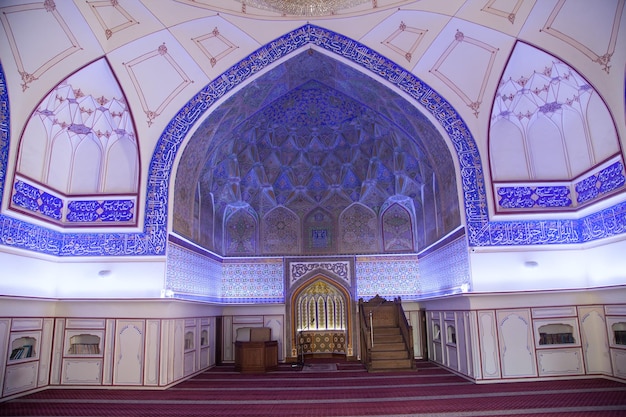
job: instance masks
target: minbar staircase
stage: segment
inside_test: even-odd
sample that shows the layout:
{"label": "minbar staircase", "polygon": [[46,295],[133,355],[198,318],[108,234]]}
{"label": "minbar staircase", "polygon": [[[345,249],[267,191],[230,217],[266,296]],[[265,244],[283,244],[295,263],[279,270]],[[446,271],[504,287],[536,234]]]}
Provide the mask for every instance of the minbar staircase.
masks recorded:
{"label": "minbar staircase", "polygon": [[377,296],[366,302],[359,300],[360,312],[362,357],[369,372],[392,370],[408,370],[415,369],[415,363],[413,356],[412,332],[403,311],[399,297],[393,301],[389,301]]}

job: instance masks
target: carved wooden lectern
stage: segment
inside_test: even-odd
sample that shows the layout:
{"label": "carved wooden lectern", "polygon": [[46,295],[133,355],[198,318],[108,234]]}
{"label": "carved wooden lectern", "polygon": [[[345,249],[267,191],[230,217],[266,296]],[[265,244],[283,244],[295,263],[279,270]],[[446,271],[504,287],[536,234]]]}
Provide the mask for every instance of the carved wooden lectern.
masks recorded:
{"label": "carved wooden lectern", "polygon": [[266,372],[278,368],[278,341],[271,341],[271,328],[263,327],[256,328],[252,327],[238,328],[235,344],[235,370],[244,373],[253,373]]}

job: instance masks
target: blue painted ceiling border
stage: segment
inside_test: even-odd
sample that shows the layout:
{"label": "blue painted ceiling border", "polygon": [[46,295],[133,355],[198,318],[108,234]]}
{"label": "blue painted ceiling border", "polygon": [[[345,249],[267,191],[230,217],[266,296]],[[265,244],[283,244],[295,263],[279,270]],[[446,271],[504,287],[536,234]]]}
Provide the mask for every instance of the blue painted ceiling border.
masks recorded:
{"label": "blue painted ceiling border", "polygon": [[[57,231],[0,214],[1,245],[57,256],[157,256],[165,254],[167,239],[168,189],[175,157],[189,131],[220,98],[271,64],[308,45],[314,45],[356,64],[410,96],[438,121],[454,146],[459,163],[469,246],[507,246],[569,244],[578,244],[626,233],[626,201],[579,219],[532,220],[522,221],[490,221],[488,217],[487,201],[483,168],[476,143],[461,116],[442,96],[410,72],[364,45],[340,34],[311,24],[307,24],[280,37],[257,50],[212,81],[195,95],[168,124],[158,140],[149,167],[143,232],[131,233],[78,233]],[[8,94],[4,72],[0,64],[0,191],[4,193],[8,161],[10,115]]]}

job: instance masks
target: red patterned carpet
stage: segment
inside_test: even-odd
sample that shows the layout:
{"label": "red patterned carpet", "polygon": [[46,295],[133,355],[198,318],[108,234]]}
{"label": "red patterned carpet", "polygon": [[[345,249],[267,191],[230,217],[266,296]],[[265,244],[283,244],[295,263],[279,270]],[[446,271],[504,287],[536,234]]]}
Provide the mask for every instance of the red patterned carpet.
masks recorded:
{"label": "red patterned carpet", "polygon": [[432,363],[418,362],[418,371],[368,373],[358,363],[335,363],[326,361],[299,369],[284,364],[276,371],[265,374],[239,374],[230,366],[216,367],[164,391],[144,390],[115,390],[51,389],[0,404],[0,416],[191,416],[318,417],[322,416],[355,417],[373,416],[382,417],[467,417],[473,416],[591,417],[626,416],[626,384],[604,379],[585,379],[544,382],[529,382],[490,384],[474,384]]}

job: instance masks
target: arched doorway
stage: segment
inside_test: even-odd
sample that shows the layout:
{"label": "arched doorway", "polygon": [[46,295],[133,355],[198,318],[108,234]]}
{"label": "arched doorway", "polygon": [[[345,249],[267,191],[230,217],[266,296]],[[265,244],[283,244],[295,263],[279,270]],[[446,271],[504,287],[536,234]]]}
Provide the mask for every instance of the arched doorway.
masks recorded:
{"label": "arched doorway", "polygon": [[326,276],[319,274],[302,283],[292,294],[291,301],[291,327],[292,357],[301,354],[322,356],[343,355],[352,356],[351,338],[352,330],[352,301],[348,291]]}

